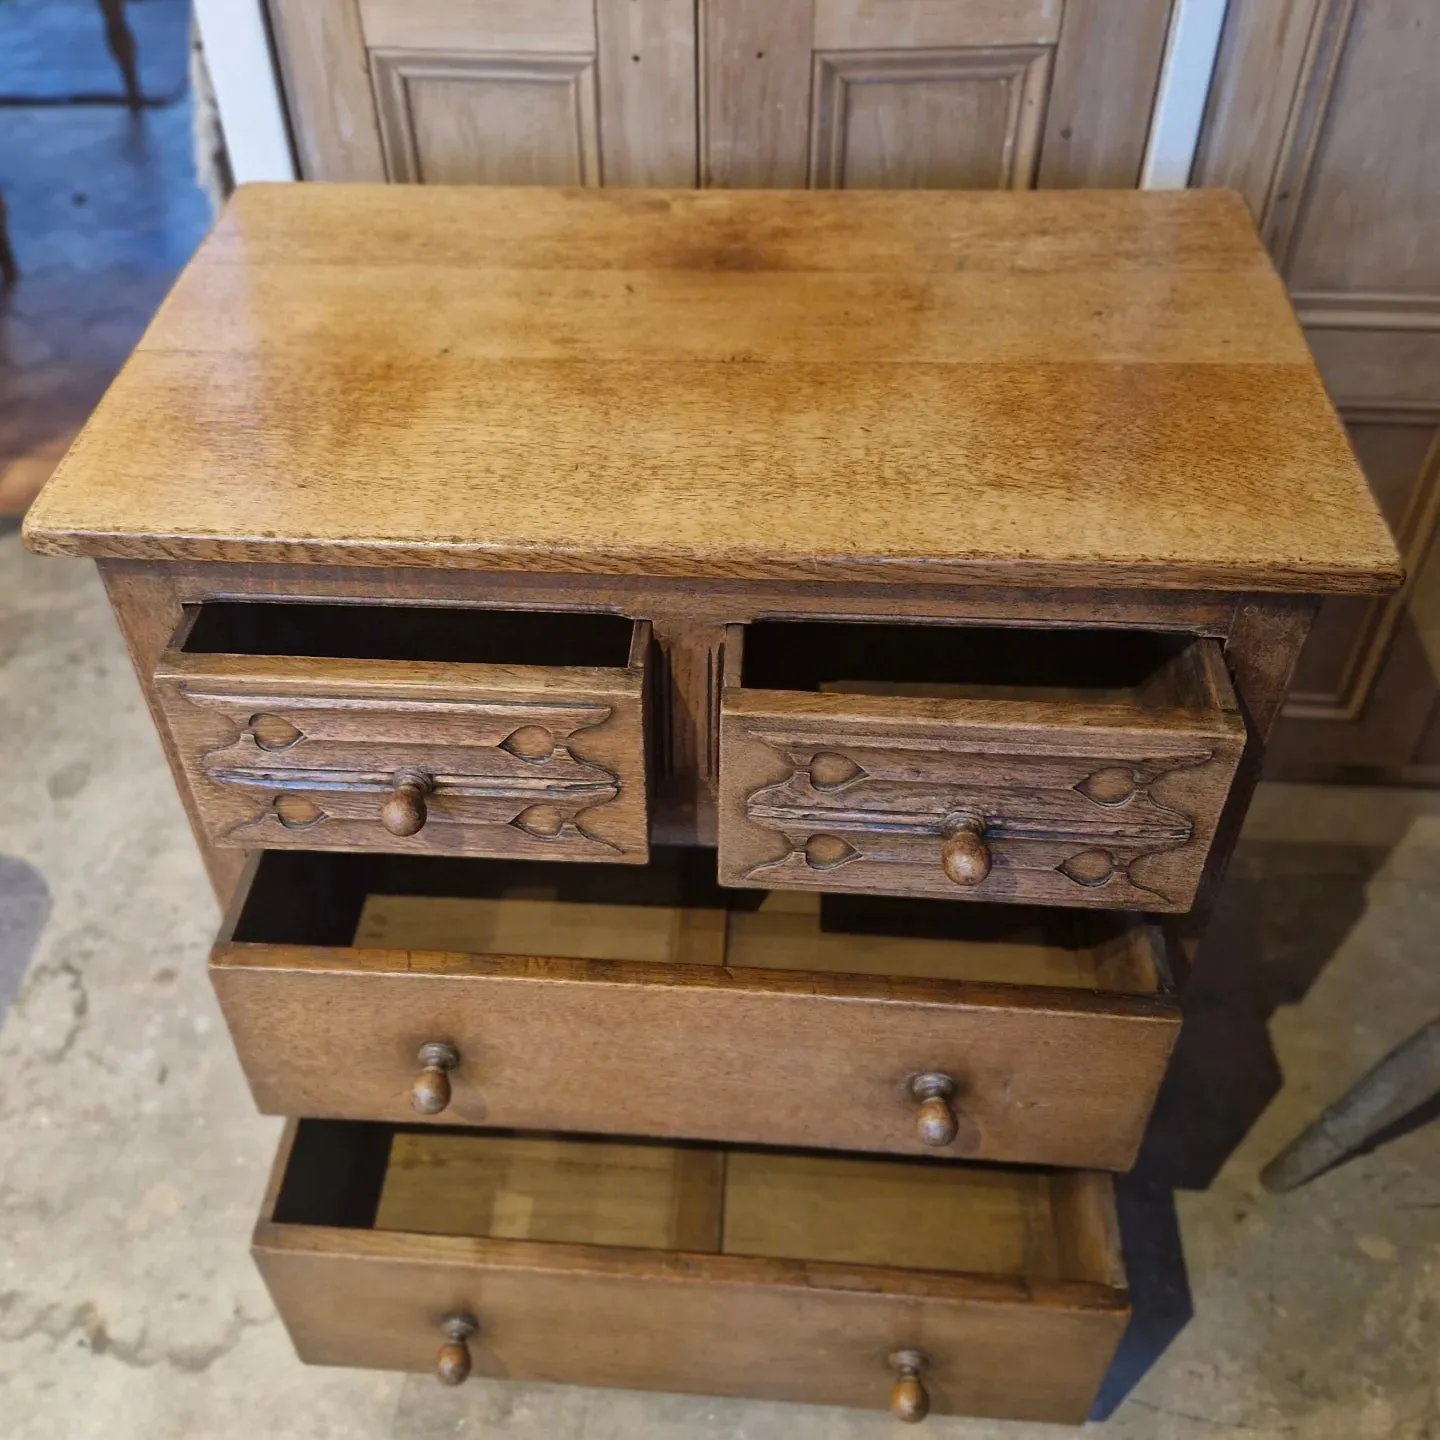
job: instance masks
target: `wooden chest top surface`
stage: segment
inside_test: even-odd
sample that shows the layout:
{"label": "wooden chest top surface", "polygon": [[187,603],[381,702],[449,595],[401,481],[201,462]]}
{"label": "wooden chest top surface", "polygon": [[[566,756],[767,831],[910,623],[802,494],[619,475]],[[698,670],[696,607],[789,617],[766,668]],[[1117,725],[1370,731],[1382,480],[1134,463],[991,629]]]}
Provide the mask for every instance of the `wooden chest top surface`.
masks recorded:
{"label": "wooden chest top surface", "polygon": [[1397,555],[1322,387],[1289,304],[1238,196],[1225,192],[694,192],[266,184],[239,190],[26,521],[31,547],[53,553],[185,560],[435,566],[666,576],[1322,591],[1384,591],[1399,579]]}

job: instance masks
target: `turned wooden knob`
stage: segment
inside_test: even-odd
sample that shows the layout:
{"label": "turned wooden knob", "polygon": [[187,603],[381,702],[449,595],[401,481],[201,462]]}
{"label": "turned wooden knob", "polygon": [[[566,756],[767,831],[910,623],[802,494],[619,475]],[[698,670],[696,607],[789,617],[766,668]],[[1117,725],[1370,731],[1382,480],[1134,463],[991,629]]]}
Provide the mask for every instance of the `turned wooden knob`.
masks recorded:
{"label": "turned wooden knob", "polygon": [[394,778],[394,789],[382,807],[381,814],[382,825],[392,834],[401,837],[415,834],[425,825],[428,815],[425,797],[435,789],[433,777],[417,769],[397,772]]}
{"label": "turned wooden knob", "polygon": [[991,871],[991,855],[984,838],[986,827],[983,817],[972,815],[951,817],[945,826],[941,857],[942,868],[949,879],[957,885],[974,886],[984,881]]}
{"label": "turned wooden knob", "polygon": [[917,1135],[922,1144],[934,1147],[948,1146],[956,1137],[958,1124],[951,1102],[960,1088],[950,1075],[939,1072],[926,1072],[914,1076],[910,1083],[911,1094],[919,1102],[916,1113]]}
{"label": "turned wooden knob", "polygon": [[902,1423],[920,1423],[929,1412],[929,1397],[920,1375],[928,1365],[928,1359],[922,1350],[906,1349],[897,1352],[890,1357],[890,1364],[897,1374],[890,1396],[890,1409],[893,1416]]}
{"label": "turned wooden knob", "polygon": [[457,1048],[448,1042],[428,1042],[420,1047],[418,1058],[422,1068],[412,1085],[412,1105],[420,1114],[431,1115],[442,1113],[449,1106],[452,1091],[448,1072],[458,1066],[460,1058]]}
{"label": "turned wooden knob", "polygon": [[440,1383],[449,1386],[460,1385],[469,1375],[473,1366],[467,1340],[479,1330],[477,1319],[467,1314],[452,1314],[441,1320],[441,1331],[446,1341],[437,1352],[436,1375]]}

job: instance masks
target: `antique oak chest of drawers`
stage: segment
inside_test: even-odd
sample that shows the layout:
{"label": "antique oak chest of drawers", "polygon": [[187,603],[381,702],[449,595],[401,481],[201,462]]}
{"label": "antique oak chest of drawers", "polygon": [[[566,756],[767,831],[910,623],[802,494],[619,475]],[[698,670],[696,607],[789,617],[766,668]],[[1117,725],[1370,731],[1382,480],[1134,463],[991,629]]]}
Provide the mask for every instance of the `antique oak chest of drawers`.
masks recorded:
{"label": "antique oak chest of drawers", "polygon": [[217,892],[228,910],[209,963],[256,1104],[291,1119],[254,1235],[254,1252],[301,1358],[312,1362],[824,1402],[1081,1422],[1129,1313],[1110,1174],[1132,1164],[1182,1016],[1179,990],[1318,596],[1393,588],[1398,560],[1239,198],[1223,193],[707,193],[296,186],[244,188],[230,204],[26,522],[34,549],[97,558]]}

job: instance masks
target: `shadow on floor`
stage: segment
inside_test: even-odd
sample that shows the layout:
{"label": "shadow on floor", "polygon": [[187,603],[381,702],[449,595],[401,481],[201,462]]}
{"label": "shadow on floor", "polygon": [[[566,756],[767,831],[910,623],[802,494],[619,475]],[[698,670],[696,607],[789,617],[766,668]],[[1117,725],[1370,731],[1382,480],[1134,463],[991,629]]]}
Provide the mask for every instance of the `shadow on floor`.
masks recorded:
{"label": "shadow on floor", "polygon": [[17,857],[0,854],[0,1024],[18,996],[33,953],[51,911],[51,897],[43,876],[28,862]]}
{"label": "shadow on floor", "polygon": [[1117,1179],[1117,1201],[1133,1307],[1133,1317],[1091,1416],[1108,1419],[1189,1321],[1193,1312],[1174,1198],[1175,1190],[1205,1190],[1280,1089],[1282,1078],[1266,1024],[1278,1006],[1299,1003],[1363,914],[1366,885],[1390,854],[1388,847],[1240,842],[1200,954],[1183,993],[1184,1025],[1133,1171]]}

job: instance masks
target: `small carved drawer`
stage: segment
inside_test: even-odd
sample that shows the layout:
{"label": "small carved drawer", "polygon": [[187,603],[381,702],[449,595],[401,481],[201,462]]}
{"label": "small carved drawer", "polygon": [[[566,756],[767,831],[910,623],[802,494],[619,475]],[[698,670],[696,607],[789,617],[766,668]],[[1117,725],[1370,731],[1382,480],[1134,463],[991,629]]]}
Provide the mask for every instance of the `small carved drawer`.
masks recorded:
{"label": "small carved drawer", "polygon": [[720,723],[720,878],[725,885],[798,888],[1175,912],[1191,907],[1247,735],[1218,644],[1211,639],[1149,632],[773,622],[727,627]]}
{"label": "small carved drawer", "polygon": [[1132,1164],[1179,1026],[1159,929],[1125,914],[719,889],[710,851],[659,849],[645,869],[369,855],[263,853],[212,955],[211,976],[258,1106],[265,1113],[590,1131],[1120,1169]]}
{"label": "small carved drawer", "polygon": [[191,608],[155,672],[165,723],[208,838],[222,846],[404,851],[644,863],[648,854],[645,700],[650,643],[650,623],[611,615],[269,602],[217,602]]}
{"label": "small carved drawer", "polygon": [[1079,1424],[1085,1420],[1128,1318],[1128,1301],[1109,1176],[529,1134],[421,1130],[360,1122],[301,1120],[288,1128],[253,1242],[257,1262],[302,1361],[433,1374],[449,1385],[474,1375],[891,1409],[899,1420],[920,1421],[928,1411]]}

